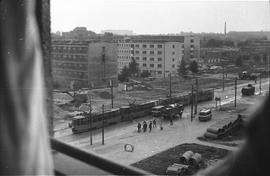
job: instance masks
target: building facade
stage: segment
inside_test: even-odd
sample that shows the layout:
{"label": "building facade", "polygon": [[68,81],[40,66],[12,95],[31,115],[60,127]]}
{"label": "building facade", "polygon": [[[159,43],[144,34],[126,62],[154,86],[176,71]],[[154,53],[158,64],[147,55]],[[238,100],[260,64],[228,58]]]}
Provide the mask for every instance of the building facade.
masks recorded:
{"label": "building facade", "polygon": [[138,64],[140,72],[146,71],[150,72],[152,77],[166,77],[171,73],[172,75],[176,75],[178,66],[181,62],[182,59],[193,60],[200,58],[200,41],[198,37],[183,36],[155,35],[140,35],[136,36],[132,36],[123,40],[118,40],[118,72],[120,73],[122,69],[126,66],[128,66],[133,58]]}
{"label": "building facade", "polygon": [[[116,43],[100,42],[81,41],[71,40],[52,40],[52,73],[55,87],[62,88],[68,88],[73,89],[89,87],[104,87],[108,86],[110,80],[117,81],[117,47]],[[101,69],[103,68],[108,68],[105,70]]]}

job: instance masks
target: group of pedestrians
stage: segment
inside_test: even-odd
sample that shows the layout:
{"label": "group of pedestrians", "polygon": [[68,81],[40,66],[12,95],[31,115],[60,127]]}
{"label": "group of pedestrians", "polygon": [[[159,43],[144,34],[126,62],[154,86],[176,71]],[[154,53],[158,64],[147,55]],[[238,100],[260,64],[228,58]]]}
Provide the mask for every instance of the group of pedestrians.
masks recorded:
{"label": "group of pedestrians", "polygon": [[142,132],[140,131],[146,132],[147,130],[147,128],[149,128],[149,132],[153,131],[152,130],[152,128],[156,128],[157,127],[156,122],[155,118],[153,121],[149,121],[149,123],[148,125],[146,121],[143,121],[142,125],[140,122],[139,122],[137,126],[138,132]]}

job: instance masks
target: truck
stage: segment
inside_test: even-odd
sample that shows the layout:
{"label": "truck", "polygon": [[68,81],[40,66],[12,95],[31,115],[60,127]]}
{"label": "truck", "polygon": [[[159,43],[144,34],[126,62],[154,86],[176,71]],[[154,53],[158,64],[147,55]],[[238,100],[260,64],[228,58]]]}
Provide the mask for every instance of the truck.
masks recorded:
{"label": "truck", "polygon": [[247,71],[242,71],[244,72],[240,72],[238,75],[240,80],[256,80],[257,78],[260,74],[258,73],[251,73]]}
{"label": "truck", "polygon": [[168,120],[174,118],[178,116],[178,117],[182,117],[183,112],[184,108],[184,105],[182,104],[176,103],[172,103],[174,104],[169,104],[165,106],[156,106],[152,108],[152,113],[153,117],[162,117],[166,120]]}
{"label": "truck", "polygon": [[242,88],[241,91],[242,95],[245,96],[249,96],[254,95],[255,91],[255,87],[250,84],[248,84],[248,85]]}

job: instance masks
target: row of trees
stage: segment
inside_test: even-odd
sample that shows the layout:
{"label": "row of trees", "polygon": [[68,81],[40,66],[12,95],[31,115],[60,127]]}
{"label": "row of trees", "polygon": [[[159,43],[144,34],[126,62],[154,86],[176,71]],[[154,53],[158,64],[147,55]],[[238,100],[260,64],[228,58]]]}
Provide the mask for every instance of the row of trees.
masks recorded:
{"label": "row of trees", "polygon": [[[128,78],[131,76],[139,76],[139,71],[138,65],[134,59],[132,59],[131,63],[127,66],[124,67],[121,72],[118,76],[118,80],[121,82],[125,82],[129,80]],[[198,64],[196,61],[192,61],[188,66],[188,64],[183,58],[180,64],[179,64],[177,69],[178,75],[184,78],[186,78],[187,75],[189,70],[193,73],[198,73]],[[148,71],[146,71],[144,70],[140,75],[141,77],[146,78],[144,77],[148,77],[152,74]]]}

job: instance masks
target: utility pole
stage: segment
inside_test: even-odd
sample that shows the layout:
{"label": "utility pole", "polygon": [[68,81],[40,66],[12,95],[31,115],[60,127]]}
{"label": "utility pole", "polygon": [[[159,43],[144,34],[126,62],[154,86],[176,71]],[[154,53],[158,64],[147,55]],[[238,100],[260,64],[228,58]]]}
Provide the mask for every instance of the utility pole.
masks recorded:
{"label": "utility pole", "polygon": [[172,96],[171,83],[171,73],[169,73],[170,86],[169,89],[170,103],[173,103],[171,102],[172,100]]}
{"label": "utility pole", "polygon": [[89,115],[90,129],[90,145],[92,145],[92,109],[91,100],[91,96],[88,97],[89,99],[90,108]]}
{"label": "utility pole", "polygon": [[235,106],[236,108],[236,104],[237,90],[237,77],[235,77]]}
{"label": "utility pole", "polygon": [[111,92],[111,108],[113,108],[113,84],[112,80],[110,80],[110,84]]}
{"label": "utility pole", "polygon": [[103,71],[103,81],[105,81],[105,46],[103,46],[102,49],[102,57]]}
{"label": "utility pole", "polygon": [[261,96],[261,72],[259,76],[260,78],[260,85],[259,90],[260,88],[260,93],[259,93]]}
{"label": "utility pole", "polygon": [[195,101],[195,107],[194,114],[197,114],[197,110],[198,98],[198,88],[199,90],[198,85],[198,78],[196,78],[196,88]]}
{"label": "utility pole", "polygon": [[104,145],[104,103],[102,106],[102,145]]}
{"label": "utility pole", "polygon": [[222,85],[222,89],[224,92],[224,65],[223,67],[223,74]]}
{"label": "utility pole", "polygon": [[193,85],[192,85],[191,98],[191,121],[193,121]]}

